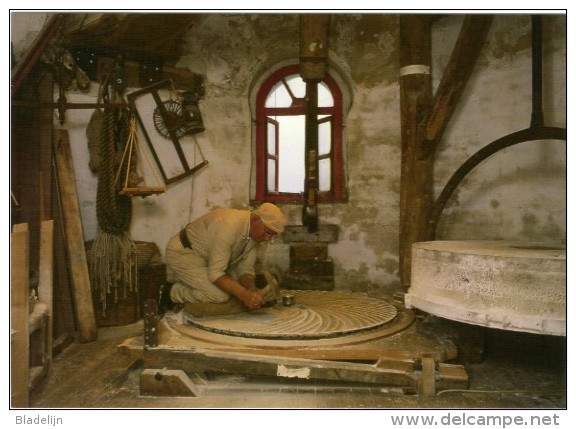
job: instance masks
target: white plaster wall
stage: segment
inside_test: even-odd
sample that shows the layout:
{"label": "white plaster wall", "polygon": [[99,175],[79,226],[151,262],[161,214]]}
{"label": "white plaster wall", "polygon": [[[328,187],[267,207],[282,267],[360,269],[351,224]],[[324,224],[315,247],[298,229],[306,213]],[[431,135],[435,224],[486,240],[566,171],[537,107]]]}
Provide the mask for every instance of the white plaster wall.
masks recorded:
{"label": "white plaster wall", "polygon": [[[340,225],[340,241],[329,246],[329,254],[335,260],[337,289],[392,291],[399,286],[398,267],[400,164],[400,114],[399,109],[397,16],[342,14],[333,18],[330,42],[330,55],[350,89],[353,102],[346,120],[344,144],[349,197],[348,202],[319,206],[320,221]],[[298,58],[299,23],[294,15],[263,14],[207,14],[206,19],[189,30],[185,42],[187,52],[177,65],[205,75],[206,97],[200,103],[206,131],[196,135],[196,141],[210,165],[191,177],[169,186],[163,195],[135,199],[131,232],[135,240],[154,241],[163,249],[170,236],[192,219],[216,207],[250,207],[250,184],[253,179],[253,138],[249,102],[251,85],[264,65]],[[565,141],[551,144],[526,143],[490,159],[471,174],[446,209],[439,227],[439,238],[562,239],[566,232]],[[529,20],[526,16],[496,16],[484,50],[437,153],[434,189],[438,195],[451,174],[473,153],[495,139],[528,126],[531,108]],[[70,133],[85,239],[94,239],[97,229],[95,209],[96,178],[88,168],[88,150],[84,133],[92,111],[72,110],[66,112],[65,127]],[[566,46],[560,18],[549,35],[545,71],[545,115],[547,125],[566,126]],[[433,52],[434,85],[437,85],[458,34],[461,17],[449,15],[434,25]],[[288,247],[277,240],[262,257],[281,270],[288,268]],[[95,83],[88,95],[72,90],[66,93],[70,102],[96,102],[97,89]],[[191,135],[181,139],[193,166],[202,160]],[[284,205],[291,223],[300,224],[300,206]]]}
{"label": "white plaster wall", "polygon": [[[496,239],[530,241],[561,241],[566,239],[566,141],[554,140],[519,143],[493,155],[473,170],[463,181],[446,206],[438,228],[437,239]],[[435,189],[438,196],[455,170],[478,150],[497,139],[529,127],[532,110],[532,68],[529,16],[502,16],[495,18],[480,58],[463,95],[458,108],[447,129],[435,161]],[[543,57],[544,121],[547,126],[566,128],[566,60],[565,29],[561,19],[555,22],[549,17],[544,17],[543,24],[544,52]],[[456,39],[461,17],[441,20],[435,29],[436,42]],[[447,58],[440,54],[434,55],[436,76],[440,74]]]}

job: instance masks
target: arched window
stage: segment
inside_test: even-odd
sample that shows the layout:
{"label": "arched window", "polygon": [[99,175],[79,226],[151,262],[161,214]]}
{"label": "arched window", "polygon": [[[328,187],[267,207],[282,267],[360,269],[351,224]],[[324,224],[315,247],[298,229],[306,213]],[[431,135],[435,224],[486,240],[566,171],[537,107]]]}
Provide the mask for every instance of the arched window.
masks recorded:
{"label": "arched window", "polygon": [[[301,202],[304,190],[305,172],[305,148],[306,84],[299,75],[299,64],[282,67],[267,78],[259,88],[256,99],[256,199],[261,201],[286,202]],[[318,146],[319,202],[341,201],[345,198],[343,166],[342,135],[343,114],[341,91],[336,82],[330,75],[326,74],[325,79],[318,84]]]}

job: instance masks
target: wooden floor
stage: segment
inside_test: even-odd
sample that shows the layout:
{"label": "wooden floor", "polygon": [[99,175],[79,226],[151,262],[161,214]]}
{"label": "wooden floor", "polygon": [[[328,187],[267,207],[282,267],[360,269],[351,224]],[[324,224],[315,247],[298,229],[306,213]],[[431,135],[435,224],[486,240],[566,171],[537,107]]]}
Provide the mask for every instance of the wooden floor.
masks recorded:
{"label": "wooden floor", "polygon": [[566,361],[565,338],[554,338],[490,330],[486,342],[493,344],[481,362],[466,364],[470,380],[469,390],[461,391],[445,391],[429,397],[407,394],[399,390],[360,386],[293,384],[271,380],[251,380],[238,376],[223,376],[212,379],[204,394],[190,398],[169,398],[141,396],[139,390],[139,376],[144,369],[141,360],[122,352],[118,346],[128,339],[141,335],[144,324],[140,321],[127,326],[100,328],[97,341],[83,344],[75,343],[69,346],[56,357],[50,374],[30,396],[30,407],[37,409],[95,408],[100,409],[152,408],[159,409],[176,408],[279,409],[330,409],[383,408],[402,409],[441,408],[500,408],[566,409]]}

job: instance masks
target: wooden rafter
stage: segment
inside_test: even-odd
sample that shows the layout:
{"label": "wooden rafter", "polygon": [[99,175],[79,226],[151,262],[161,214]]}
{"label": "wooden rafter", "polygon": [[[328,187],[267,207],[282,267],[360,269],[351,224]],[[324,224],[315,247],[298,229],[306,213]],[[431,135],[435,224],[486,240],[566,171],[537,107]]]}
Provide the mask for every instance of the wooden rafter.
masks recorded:
{"label": "wooden rafter", "polygon": [[12,71],[11,82],[12,95],[16,93],[22,84],[27,78],[33,67],[50,44],[60,28],[62,23],[62,15],[54,15],[35,40],[24,56],[17,62]]}
{"label": "wooden rafter", "polygon": [[473,16],[466,16],[462,25],[459,36],[441,81],[434,95],[433,101],[427,117],[421,149],[420,157],[427,157],[432,156],[440,141],[444,131],[453,113],[464,90],[484,44],[486,36],[491,25],[493,17],[488,15],[475,15]]}

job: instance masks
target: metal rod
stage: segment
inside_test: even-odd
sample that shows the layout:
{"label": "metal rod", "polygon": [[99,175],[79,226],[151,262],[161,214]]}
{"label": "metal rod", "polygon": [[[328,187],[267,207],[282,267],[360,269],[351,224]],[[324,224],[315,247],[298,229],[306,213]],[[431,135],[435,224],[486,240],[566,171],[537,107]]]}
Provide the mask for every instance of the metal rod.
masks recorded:
{"label": "metal rod", "polygon": [[66,102],[62,103],[56,102],[40,102],[42,103],[20,100],[12,100],[12,106],[19,107],[42,108],[49,108],[53,109],[62,107],[66,110],[75,109],[93,109],[97,108],[118,107],[129,107],[129,105],[125,103],[70,103]]}
{"label": "metal rod", "polygon": [[542,104],[542,17],[538,15],[534,15],[532,18],[532,113],[530,127],[535,128],[542,127],[544,124]]}

